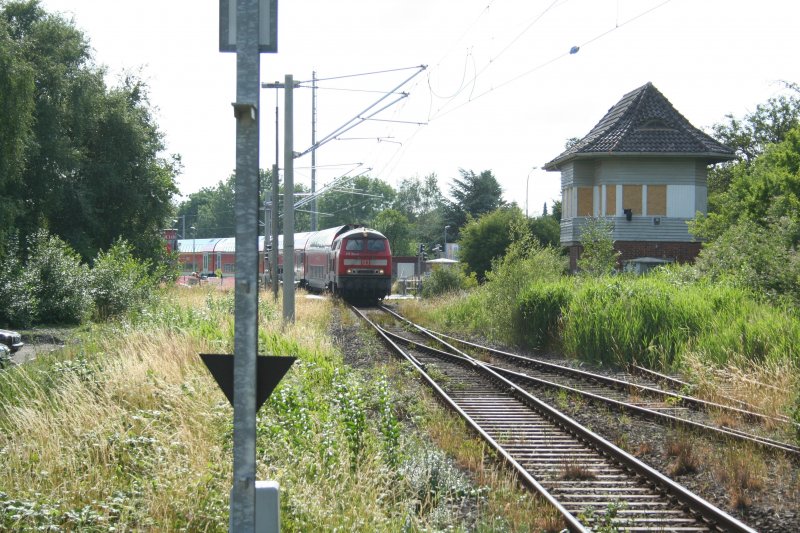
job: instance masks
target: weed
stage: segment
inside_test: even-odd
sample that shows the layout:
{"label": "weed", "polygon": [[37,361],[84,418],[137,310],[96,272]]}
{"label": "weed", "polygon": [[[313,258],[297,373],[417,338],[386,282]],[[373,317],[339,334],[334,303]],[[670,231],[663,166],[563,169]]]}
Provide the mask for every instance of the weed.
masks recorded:
{"label": "weed", "polygon": [[389,388],[389,384],[385,376],[378,380],[377,384],[377,405],[379,416],[378,427],[383,439],[383,446],[387,463],[390,467],[395,468],[399,464],[400,458],[400,444],[401,428],[398,420],[394,413],[392,406],[393,404]]}
{"label": "weed", "polygon": [[556,399],[556,403],[559,410],[563,411],[567,411],[570,406],[569,401],[569,396],[568,392],[564,389],[559,388],[557,392]]}
{"label": "weed", "polygon": [[685,435],[680,434],[676,437],[668,437],[666,444],[666,454],[673,459],[668,468],[670,476],[677,476],[686,474],[696,472],[699,466],[699,461],[693,452],[692,444]]}
{"label": "weed", "polygon": [[578,514],[578,518],[583,524],[590,525],[593,531],[599,533],[620,533],[627,530],[631,526],[626,522],[614,524],[621,521],[616,520],[620,510],[626,509],[628,505],[624,502],[616,501],[608,504],[605,510],[602,514],[598,513],[594,508],[588,508]]}
{"label": "weed", "polygon": [[567,480],[591,480],[596,478],[596,475],[592,472],[588,466],[581,464],[572,458],[563,465],[560,479]]}
{"label": "weed", "polygon": [[641,441],[635,448],[634,453],[637,457],[641,457],[651,453],[653,450],[652,444],[648,441]]}
{"label": "weed", "polygon": [[742,446],[733,446],[726,448],[720,460],[715,464],[713,469],[715,476],[728,490],[730,505],[735,508],[746,509],[752,504],[752,494],[762,489],[764,485],[763,473],[767,467],[750,448]]}

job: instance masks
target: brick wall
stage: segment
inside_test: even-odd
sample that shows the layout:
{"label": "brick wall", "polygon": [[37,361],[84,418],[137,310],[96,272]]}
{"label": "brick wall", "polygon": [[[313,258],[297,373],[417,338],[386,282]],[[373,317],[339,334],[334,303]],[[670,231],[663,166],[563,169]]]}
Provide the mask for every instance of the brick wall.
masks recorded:
{"label": "brick wall", "polygon": [[[693,262],[702,247],[700,242],[674,242],[618,241],[614,243],[615,249],[621,252],[619,267],[621,268],[623,261],[643,257],[650,257],[670,260],[680,263]],[[569,247],[570,272],[575,272],[577,268],[577,261],[582,251],[582,245],[574,245]]]}

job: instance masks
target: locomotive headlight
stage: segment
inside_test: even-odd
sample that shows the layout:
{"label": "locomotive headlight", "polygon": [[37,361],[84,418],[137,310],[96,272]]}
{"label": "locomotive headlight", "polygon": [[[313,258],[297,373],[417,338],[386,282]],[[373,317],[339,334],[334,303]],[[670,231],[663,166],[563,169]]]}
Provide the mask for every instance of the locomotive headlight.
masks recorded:
{"label": "locomotive headlight", "polygon": [[347,273],[350,274],[354,273],[353,272],[353,270],[351,269],[347,269]]}
{"label": "locomotive headlight", "polygon": [[384,271],[383,269],[379,269],[378,272],[378,274],[382,275],[383,273],[384,275]]}

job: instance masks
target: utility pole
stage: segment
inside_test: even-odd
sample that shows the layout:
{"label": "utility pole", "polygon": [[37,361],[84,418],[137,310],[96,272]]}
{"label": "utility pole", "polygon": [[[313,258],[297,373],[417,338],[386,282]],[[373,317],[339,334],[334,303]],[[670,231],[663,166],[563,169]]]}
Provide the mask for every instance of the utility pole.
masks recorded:
{"label": "utility pole", "polygon": [[312,136],[311,140],[312,144],[311,153],[311,193],[312,197],[311,214],[311,231],[317,231],[317,200],[315,195],[316,191],[316,118],[316,72],[312,70]]}
{"label": "utility pole", "polygon": [[270,271],[273,300],[277,302],[279,289],[278,268],[278,247],[279,231],[278,227],[279,221],[279,192],[278,194],[279,180],[278,176],[279,168],[277,163],[273,165],[272,180],[272,190],[274,191],[273,208],[271,214],[272,221],[271,228],[271,240],[270,259],[271,271]]}
{"label": "utility pole", "polygon": [[278,298],[279,283],[278,276],[278,260],[279,212],[279,118],[278,89],[276,86],[275,119],[275,164],[273,165],[272,180],[272,189],[274,197],[272,215],[272,226],[270,258],[271,270],[271,283],[273,298],[276,302]]}
{"label": "utility pole", "polygon": [[284,289],[283,298],[283,315],[284,323],[295,322],[294,266],[294,179],[293,174],[294,162],[293,139],[293,94],[294,84],[292,75],[287,74],[285,78],[284,163],[284,197],[283,280]]}
{"label": "utility pole", "polygon": [[271,218],[269,215],[269,211],[272,207],[271,202],[271,196],[272,198],[271,190],[266,190],[264,193],[264,223],[263,256],[264,273],[262,282],[266,288],[267,276],[266,267],[268,263],[269,244],[271,232],[269,225]]}

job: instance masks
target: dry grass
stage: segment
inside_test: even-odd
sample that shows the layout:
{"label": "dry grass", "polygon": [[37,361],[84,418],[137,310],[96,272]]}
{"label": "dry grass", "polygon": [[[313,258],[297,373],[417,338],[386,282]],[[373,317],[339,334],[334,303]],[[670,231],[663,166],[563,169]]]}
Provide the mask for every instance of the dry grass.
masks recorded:
{"label": "dry grass", "polygon": [[596,475],[586,466],[581,464],[574,460],[569,460],[563,465],[560,479],[567,480],[591,480],[596,478]]}
{"label": "dry grass", "polygon": [[693,450],[693,444],[686,435],[678,433],[678,435],[669,437],[665,444],[665,451],[668,456],[673,459],[668,468],[668,472],[670,476],[677,476],[696,472],[699,468],[700,462]]}
{"label": "dry grass", "polygon": [[[770,417],[779,418],[787,416],[792,411],[796,391],[800,386],[800,370],[788,361],[778,362],[752,362],[740,357],[731,359],[730,363],[723,367],[716,367],[709,364],[707,360],[703,360],[696,354],[690,354],[684,357],[687,367],[697,386],[697,395],[707,400],[743,408],[749,410],[753,409]],[[764,423],[771,429],[784,425],[778,421],[768,420]],[[742,406],[739,402],[743,402],[751,407]]]}
{"label": "dry grass", "polygon": [[652,453],[653,449],[652,444],[648,441],[643,441],[636,446],[634,450],[634,456],[641,457]]}
{"label": "dry grass", "polygon": [[[152,332],[136,333],[121,338],[109,336],[97,340],[98,348],[107,354],[102,370],[93,370],[90,364],[78,371],[64,371],[57,387],[26,387],[24,405],[7,407],[3,415],[3,433],[0,440],[5,457],[0,472],[0,484],[7,493],[24,495],[34,487],[40,499],[79,506],[82,502],[106,500],[120,490],[119,477],[131,476],[154,481],[141,484],[139,501],[144,513],[157,523],[170,522],[170,501],[189,501],[199,498],[197,480],[209,464],[226,464],[221,445],[212,443],[213,428],[221,424],[214,395],[186,393],[188,389],[208,390],[213,387],[196,356],[204,347],[191,339],[176,339],[170,332]],[[24,367],[17,369],[19,383],[35,379]]]}
{"label": "dry grass", "polygon": [[752,448],[745,446],[730,446],[725,449],[723,453],[712,466],[712,470],[716,479],[727,488],[730,506],[734,508],[745,509],[752,505],[752,495],[762,489],[766,482],[765,476],[767,471],[767,466],[760,457]]}

